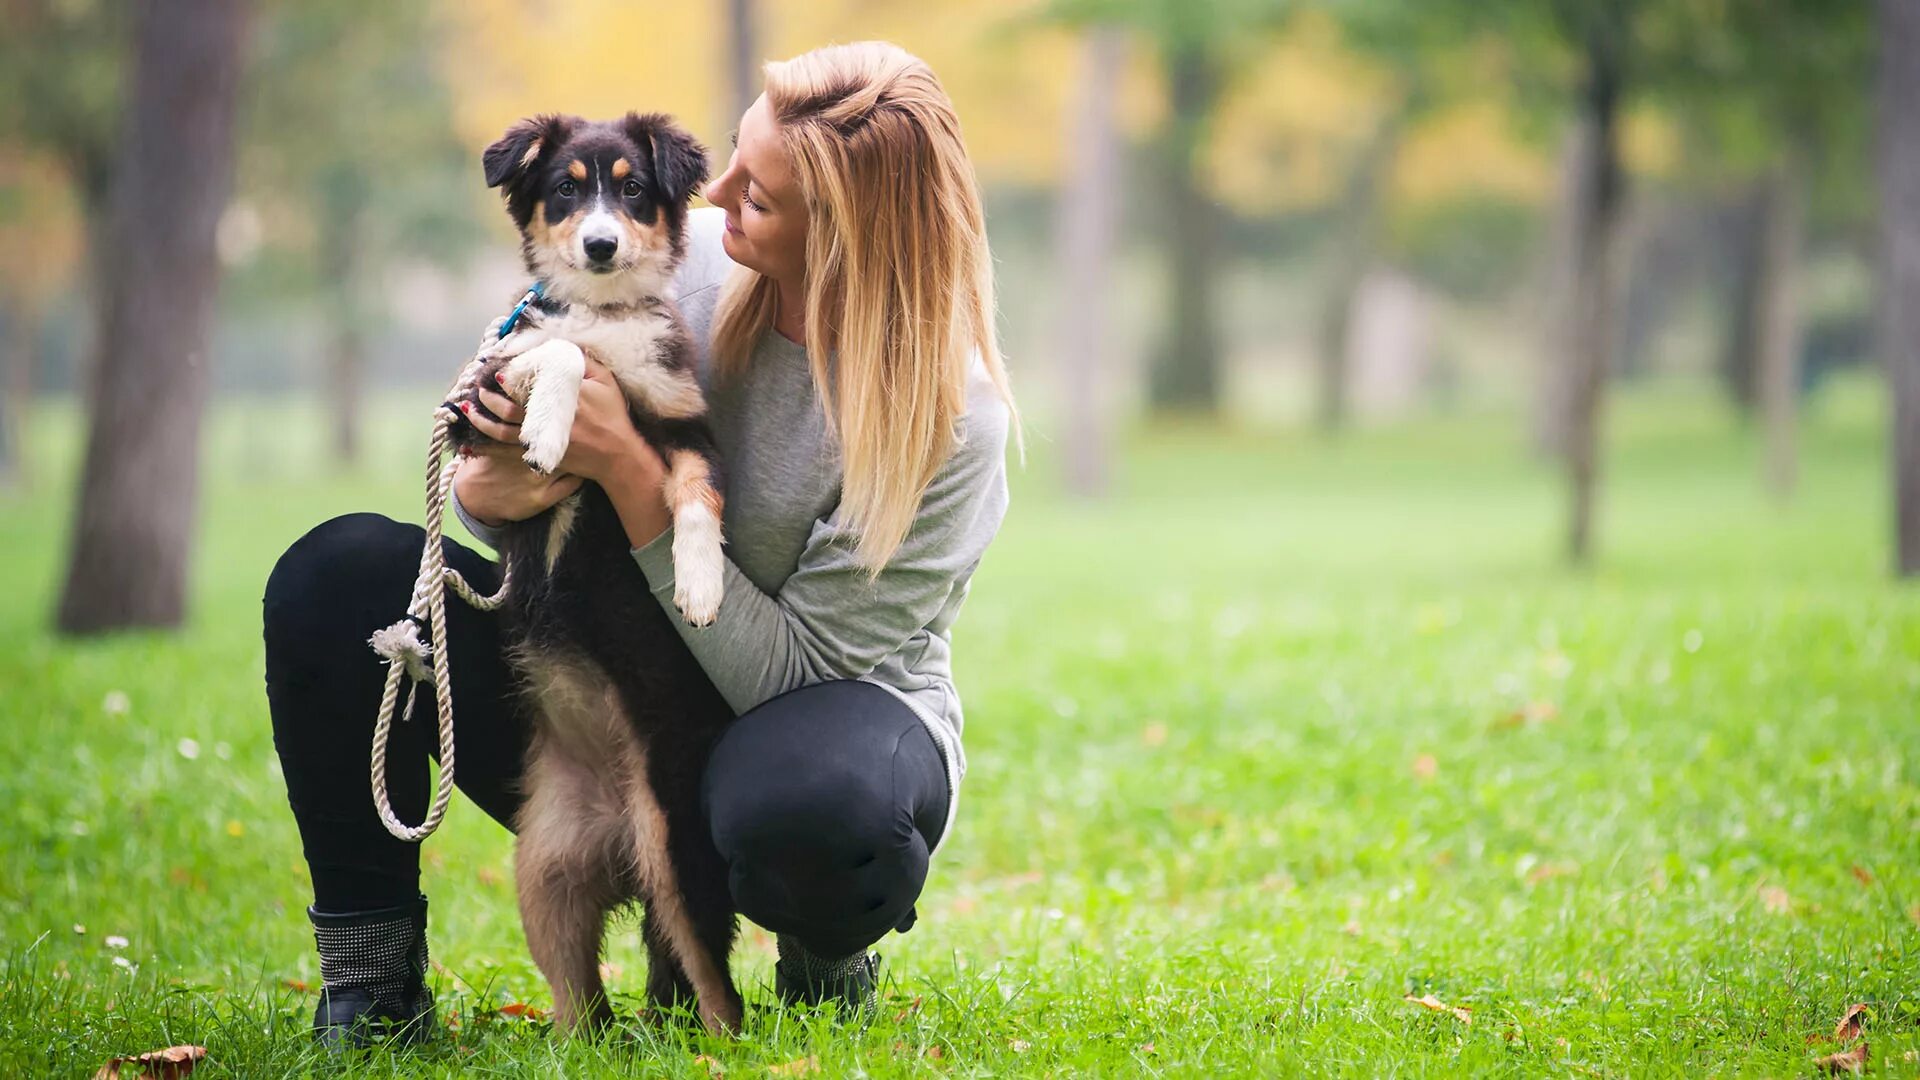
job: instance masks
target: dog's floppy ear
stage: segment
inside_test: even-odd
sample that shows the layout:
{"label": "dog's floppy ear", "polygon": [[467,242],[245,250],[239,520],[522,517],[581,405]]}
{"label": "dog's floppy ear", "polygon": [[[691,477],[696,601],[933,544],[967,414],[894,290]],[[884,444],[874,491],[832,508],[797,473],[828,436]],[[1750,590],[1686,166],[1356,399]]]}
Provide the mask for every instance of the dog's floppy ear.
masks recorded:
{"label": "dog's floppy ear", "polygon": [[653,178],[665,202],[670,205],[683,205],[707,178],[709,170],[705,147],[665,115],[629,113],[624,122],[627,133],[635,142],[650,148]]}
{"label": "dog's floppy ear", "polygon": [[518,121],[508,129],[504,136],[486,149],[482,160],[487,186],[502,188],[512,214],[520,222],[532,211],[527,181],[537,173],[536,165],[567,137],[576,121],[572,118],[554,114],[544,114]]}

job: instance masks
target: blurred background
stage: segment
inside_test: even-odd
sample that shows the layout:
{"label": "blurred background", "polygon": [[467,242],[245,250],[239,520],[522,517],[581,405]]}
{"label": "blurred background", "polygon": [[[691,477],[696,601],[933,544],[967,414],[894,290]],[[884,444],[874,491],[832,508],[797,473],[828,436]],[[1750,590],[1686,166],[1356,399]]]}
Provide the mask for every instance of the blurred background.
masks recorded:
{"label": "blurred background", "polygon": [[[663,6],[596,0],[385,2],[0,0],[0,484],[69,513],[56,622],[70,632],[177,623],[186,611],[202,468],[224,469],[291,500],[302,476],[414,476],[433,398],[524,283],[510,225],[480,177],[479,151],[516,118],[539,111],[671,110],[720,153],[767,60],[833,41],[886,37],[929,60],[955,99],[987,198],[1008,357],[1049,491],[1094,499],[1128,484],[1125,444],[1136,433],[1282,433],[1310,464],[1373,445],[1383,466],[1444,456],[1445,441],[1394,438],[1423,424],[1466,433],[1559,493],[1531,519],[1546,558],[1601,559],[1611,397],[1747,464],[1723,478],[1785,504],[1801,486],[1802,428],[1829,416],[1880,522],[1920,480],[1885,482],[1888,357],[1915,365],[1915,322],[1894,304],[1878,327],[1875,296],[1914,296],[1916,269],[1880,254],[1918,229],[1914,51],[1885,46],[1879,20],[1914,21],[1908,5],[1751,0],[1364,3],[1354,0],[977,0],[970,2],[712,0]],[[1920,511],[1907,510],[1906,570],[1920,565]],[[1898,566],[1896,529],[1878,525],[1881,564]]]}

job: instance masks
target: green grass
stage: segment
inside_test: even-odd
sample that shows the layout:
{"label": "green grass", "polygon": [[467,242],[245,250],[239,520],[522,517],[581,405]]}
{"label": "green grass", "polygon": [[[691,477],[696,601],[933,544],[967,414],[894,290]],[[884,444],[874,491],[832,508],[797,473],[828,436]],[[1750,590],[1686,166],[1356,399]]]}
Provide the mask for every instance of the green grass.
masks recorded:
{"label": "green grass", "polygon": [[[563,1045],[540,1023],[487,1016],[505,1001],[547,1001],[516,921],[507,834],[462,800],[425,851],[442,1008],[462,1025],[427,1052],[366,1058],[369,1075],[707,1075],[704,1053],[737,1077],[813,1056],[822,1075],[1812,1074],[1821,1033],[1854,1001],[1870,1002],[1874,1074],[1920,1076],[1920,860],[1920,594],[1888,579],[1882,425],[1870,390],[1840,385],[1809,411],[1801,494],[1784,508],[1759,494],[1757,449],[1707,396],[1629,396],[1614,413],[1599,567],[1582,574],[1558,566],[1558,479],[1523,454],[1513,417],[1444,417],[1327,445],[1305,434],[1162,429],[1129,437],[1112,499],[1076,504],[1052,489],[1053,454],[1037,445],[956,635],[972,765],[958,819],[910,934],[885,940],[890,1002],[870,1029],[760,1008],[738,1041],[631,1026],[610,1043]],[[192,622],[184,634],[63,643],[47,634],[76,445],[70,414],[42,416],[34,487],[0,502],[0,731],[11,759],[0,784],[0,1074],[82,1076],[111,1055],[191,1041],[212,1048],[206,1075],[332,1074],[305,1038],[312,999],[286,980],[315,981],[304,866],[271,745],[261,681],[257,597],[273,558],[302,530],[334,513],[371,508],[416,519],[420,404],[381,412],[386,469],[339,477],[316,464],[317,418],[267,401],[223,406],[212,434]],[[771,941],[749,930],[735,957],[750,1002],[766,1002]],[[630,1007],[645,964],[629,927],[610,948]],[[1403,1001],[1426,993],[1472,1010],[1471,1026]]]}

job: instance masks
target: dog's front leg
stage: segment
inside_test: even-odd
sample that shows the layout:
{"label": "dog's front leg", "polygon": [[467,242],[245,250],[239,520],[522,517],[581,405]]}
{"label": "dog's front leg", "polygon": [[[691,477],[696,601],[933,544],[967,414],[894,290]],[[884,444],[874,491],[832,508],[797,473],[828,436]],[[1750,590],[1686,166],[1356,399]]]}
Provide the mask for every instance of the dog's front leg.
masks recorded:
{"label": "dog's front leg", "polygon": [[724,561],[722,526],[723,498],[716,486],[708,458],[696,450],[674,449],[667,456],[668,474],[663,492],[673,517],[675,532],[672,550],[675,582],[675,603],[688,622],[698,627],[713,623],[724,596]]}
{"label": "dog's front leg", "polygon": [[500,372],[500,383],[509,395],[524,406],[525,416],[521,424],[520,442],[527,448],[523,460],[544,474],[553,471],[568,448],[585,370],[585,356],[580,348],[567,340],[551,339],[512,359]]}

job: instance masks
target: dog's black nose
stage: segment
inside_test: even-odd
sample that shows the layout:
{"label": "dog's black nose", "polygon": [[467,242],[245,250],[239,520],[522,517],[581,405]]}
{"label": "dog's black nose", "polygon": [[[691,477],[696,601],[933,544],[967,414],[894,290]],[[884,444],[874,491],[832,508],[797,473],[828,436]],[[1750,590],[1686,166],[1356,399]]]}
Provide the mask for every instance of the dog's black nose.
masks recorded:
{"label": "dog's black nose", "polygon": [[592,238],[584,241],[584,249],[589,260],[598,263],[610,261],[617,251],[618,243],[615,238]]}

